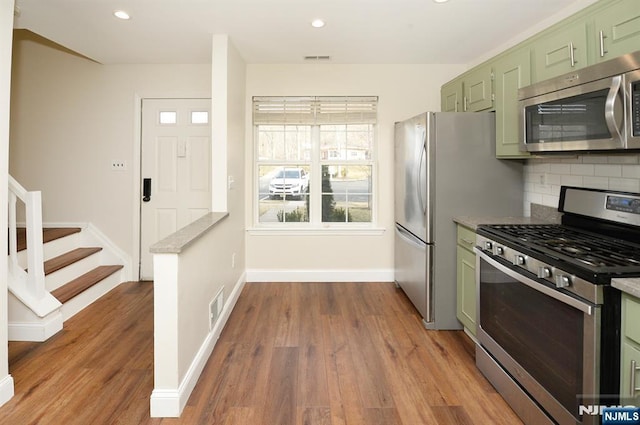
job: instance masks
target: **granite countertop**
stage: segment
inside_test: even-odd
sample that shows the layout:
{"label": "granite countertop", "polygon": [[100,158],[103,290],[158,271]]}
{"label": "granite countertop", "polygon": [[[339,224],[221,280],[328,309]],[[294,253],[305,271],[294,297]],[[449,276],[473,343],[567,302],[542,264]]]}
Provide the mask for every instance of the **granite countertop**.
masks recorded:
{"label": "granite countertop", "polygon": [[480,224],[537,224],[560,223],[561,215],[556,208],[532,203],[531,206],[531,217],[517,216],[461,216],[454,217],[453,221],[475,231]]}
{"label": "granite countertop", "polygon": [[491,216],[483,217],[461,216],[453,218],[453,221],[475,231],[479,225],[484,224],[532,224],[549,223],[549,221],[537,218],[527,217],[518,217],[514,216],[504,217],[495,217]]}
{"label": "granite countertop", "polygon": [[621,291],[633,296],[640,298],[640,278],[614,278],[611,282],[611,286]]}
{"label": "granite countertop", "polygon": [[206,232],[228,216],[228,212],[211,212],[163,239],[151,246],[149,250],[152,254],[171,253],[177,254],[203,235]]}

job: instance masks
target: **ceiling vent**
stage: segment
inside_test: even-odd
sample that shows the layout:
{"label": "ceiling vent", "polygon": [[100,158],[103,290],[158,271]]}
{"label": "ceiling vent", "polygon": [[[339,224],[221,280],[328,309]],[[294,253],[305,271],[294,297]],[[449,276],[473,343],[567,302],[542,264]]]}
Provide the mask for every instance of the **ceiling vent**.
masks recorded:
{"label": "ceiling vent", "polygon": [[326,61],[331,59],[331,57],[329,56],[319,56],[315,55],[317,56],[304,56],[304,60],[307,61]]}

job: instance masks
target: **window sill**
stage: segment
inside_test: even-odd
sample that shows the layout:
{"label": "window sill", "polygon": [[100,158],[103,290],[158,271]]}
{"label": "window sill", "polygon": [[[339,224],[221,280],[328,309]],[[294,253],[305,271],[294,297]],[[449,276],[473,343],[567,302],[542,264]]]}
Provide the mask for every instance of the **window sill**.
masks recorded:
{"label": "window sill", "polygon": [[300,227],[296,228],[290,227],[286,228],[263,226],[257,226],[246,229],[249,235],[262,236],[280,235],[283,236],[332,236],[379,236],[385,233],[386,229],[377,227]]}

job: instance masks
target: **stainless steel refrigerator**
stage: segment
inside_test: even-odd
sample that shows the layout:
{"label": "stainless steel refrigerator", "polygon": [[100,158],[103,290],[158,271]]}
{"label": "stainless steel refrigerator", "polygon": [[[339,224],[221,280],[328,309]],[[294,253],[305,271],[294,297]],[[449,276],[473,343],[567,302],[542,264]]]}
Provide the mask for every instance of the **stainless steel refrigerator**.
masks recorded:
{"label": "stainless steel refrigerator", "polygon": [[456,225],[453,221],[454,216],[521,216],[523,211],[523,177],[522,162],[515,160],[499,160],[495,158],[495,113],[467,113],[429,112],[395,124],[395,281],[404,291],[422,316],[426,329],[460,329],[461,325],[456,318]]}

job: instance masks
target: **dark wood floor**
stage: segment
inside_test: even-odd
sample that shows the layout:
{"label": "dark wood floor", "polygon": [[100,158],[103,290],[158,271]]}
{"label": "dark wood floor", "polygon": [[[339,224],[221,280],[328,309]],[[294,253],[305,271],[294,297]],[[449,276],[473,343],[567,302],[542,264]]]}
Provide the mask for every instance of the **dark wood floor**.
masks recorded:
{"label": "dark wood floor", "polygon": [[460,331],[426,331],[404,294],[389,283],[349,284],[345,283],[247,284],[229,321],[180,419],[149,419],[149,397],[153,387],[153,288],[151,282],[123,284],[66,323],[64,330],[46,343],[9,343],[10,371],[16,383],[16,396],[0,409],[0,424],[147,424],[152,425],[183,424],[270,425],[311,424],[415,425],[426,424],[519,424],[517,417],[473,365],[473,343]]}

